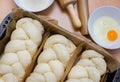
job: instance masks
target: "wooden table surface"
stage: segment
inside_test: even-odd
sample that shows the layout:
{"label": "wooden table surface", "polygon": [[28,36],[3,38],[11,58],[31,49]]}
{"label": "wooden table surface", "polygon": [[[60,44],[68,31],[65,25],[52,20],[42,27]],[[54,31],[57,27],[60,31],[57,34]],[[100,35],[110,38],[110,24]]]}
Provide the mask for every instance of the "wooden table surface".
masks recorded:
{"label": "wooden table surface", "polygon": [[[58,0],[54,0],[56,1],[52,4],[52,6],[45,10],[41,12],[35,13],[37,14],[48,16],[54,19],[58,20],[58,24],[64,28],[70,31],[71,32],[75,32],[79,33],[79,31],[76,31],[74,30],[70,20],[70,18],[65,10],[62,9],[59,5],[57,1]],[[120,8],[120,0],[88,0],[89,2],[89,14],[90,14],[97,8],[101,6],[109,5],[110,6],[115,6],[119,8]],[[12,11],[12,9],[17,7],[14,2],[13,0],[0,0],[0,22],[2,22],[2,21],[6,15]],[[120,63],[120,49],[115,49],[117,50],[106,50],[109,51],[115,58],[116,56],[116,58]],[[77,9],[75,5],[76,11]]]}

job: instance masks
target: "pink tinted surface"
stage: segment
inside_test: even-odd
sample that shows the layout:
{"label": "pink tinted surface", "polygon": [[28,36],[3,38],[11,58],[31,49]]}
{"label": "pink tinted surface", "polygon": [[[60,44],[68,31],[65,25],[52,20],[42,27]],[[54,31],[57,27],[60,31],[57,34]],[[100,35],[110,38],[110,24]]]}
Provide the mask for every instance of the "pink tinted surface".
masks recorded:
{"label": "pink tinted surface", "polygon": [[[64,28],[71,32],[76,32],[74,33],[80,34],[79,29],[78,31],[74,30],[72,24],[70,20],[70,16],[69,18],[67,11],[62,9],[58,3],[57,0],[55,0],[55,1],[52,5],[52,6],[45,10],[41,12],[36,13],[36,14],[41,15],[43,15],[51,17],[53,19],[59,20],[58,21],[59,25]],[[89,6],[90,14],[97,8],[101,6],[109,5],[110,6],[115,6],[120,8],[120,0],[88,0],[89,2]],[[12,9],[17,7],[14,2],[13,0],[0,0],[0,22],[2,22],[2,21],[6,15],[12,11]],[[115,49],[117,50],[108,50],[112,55],[116,57],[119,62],[120,62],[120,49]],[[75,5],[75,7],[77,13],[77,9]]]}

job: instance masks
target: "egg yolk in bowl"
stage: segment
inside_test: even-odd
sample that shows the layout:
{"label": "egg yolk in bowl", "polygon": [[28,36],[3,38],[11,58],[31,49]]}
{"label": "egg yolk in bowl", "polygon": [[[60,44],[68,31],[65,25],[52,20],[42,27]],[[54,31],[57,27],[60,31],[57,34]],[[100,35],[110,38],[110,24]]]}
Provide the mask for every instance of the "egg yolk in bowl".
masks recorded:
{"label": "egg yolk in bowl", "polygon": [[118,33],[114,30],[109,30],[107,33],[107,37],[109,41],[113,41],[117,40],[118,36]]}

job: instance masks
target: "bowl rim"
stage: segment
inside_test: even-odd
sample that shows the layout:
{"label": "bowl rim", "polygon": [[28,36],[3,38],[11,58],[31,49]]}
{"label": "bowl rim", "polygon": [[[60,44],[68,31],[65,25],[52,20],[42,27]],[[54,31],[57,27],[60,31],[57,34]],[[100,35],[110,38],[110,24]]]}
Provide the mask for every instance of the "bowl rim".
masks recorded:
{"label": "bowl rim", "polygon": [[[115,10],[120,11],[120,9],[118,7],[112,6],[101,6],[103,7],[99,7],[94,10],[91,14],[88,20],[88,30],[89,34],[93,41],[99,45],[100,46],[107,49],[116,49],[120,48],[119,44],[118,46],[116,46],[112,47],[114,46],[110,47],[102,44],[98,41],[97,40],[93,35],[92,31],[93,32],[92,30],[91,32],[91,28],[90,25],[91,27],[90,23],[92,19],[93,18],[95,13],[98,12],[100,11],[98,10],[104,10],[102,9],[108,8],[117,9]],[[104,16],[103,15],[103,17],[104,17]]]}
{"label": "bowl rim", "polygon": [[17,6],[25,10],[25,11],[34,12],[39,12],[44,10],[48,8],[53,4],[54,0],[50,0],[49,4],[43,8],[37,9],[39,10],[26,9],[26,6],[23,7],[21,1],[22,0],[13,0]]}

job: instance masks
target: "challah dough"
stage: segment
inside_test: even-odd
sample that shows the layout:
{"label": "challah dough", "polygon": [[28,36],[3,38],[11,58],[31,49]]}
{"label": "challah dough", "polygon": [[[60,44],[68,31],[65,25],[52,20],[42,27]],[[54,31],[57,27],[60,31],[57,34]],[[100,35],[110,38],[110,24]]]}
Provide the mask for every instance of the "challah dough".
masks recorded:
{"label": "challah dough", "polygon": [[3,54],[0,60],[0,82],[21,82],[23,79],[26,72],[27,68],[31,63],[32,62],[32,58],[35,54],[38,48],[39,47],[42,40],[43,32],[44,34],[44,29],[40,22],[38,22],[38,21],[31,18],[23,18],[19,20],[18,20],[16,24],[16,29],[12,32],[10,40],[6,46]]}
{"label": "challah dough", "polygon": [[104,56],[103,56],[99,53],[93,50],[87,50],[83,52],[80,58],[80,59],[74,67],[73,65],[73,67],[68,75],[68,80],[65,82],[100,82],[101,77],[106,71],[106,67],[107,69],[106,63],[104,59]]}
{"label": "challah dough", "polygon": [[27,78],[26,82],[59,82],[61,79],[64,73],[66,67],[71,56],[76,48],[76,47],[73,42],[68,39],[62,35],[58,34],[57,34],[50,36],[45,43],[43,50],[38,58],[37,63],[37,65],[34,70],[32,74],[31,72],[31,75]]}

